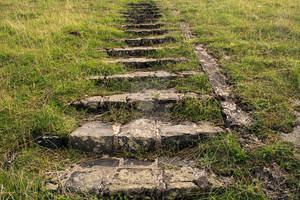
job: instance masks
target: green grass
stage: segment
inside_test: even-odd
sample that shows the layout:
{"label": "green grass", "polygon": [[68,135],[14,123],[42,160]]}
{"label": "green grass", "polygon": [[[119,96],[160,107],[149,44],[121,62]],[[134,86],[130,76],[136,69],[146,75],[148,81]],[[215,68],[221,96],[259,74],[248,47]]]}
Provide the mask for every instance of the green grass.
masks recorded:
{"label": "green grass", "polygon": [[[67,136],[88,113],[66,106],[70,102],[86,95],[109,94],[127,91],[137,91],[140,87],[151,88],[163,88],[176,87],[179,92],[193,91],[202,94],[213,94],[206,75],[193,76],[189,78],[178,78],[166,84],[151,80],[137,87],[129,82],[122,83],[112,82],[105,85],[86,80],[86,76],[119,74],[132,71],[121,65],[107,65],[103,61],[108,58],[106,54],[98,50],[124,46],[126,44],[115,40],[134,36],[123,33],[120,29],[122,21],[118,12],[126,2],[135,2],[127,0],[50,0],[46,1],[26,0],[0,0],[0,153],[0,199],[81,199],[74,194],[53,194],[45,190],[45,172],[53,170],[62,170],[68,165],[96,156],[76,151],[68,148],[54,151],[37,146],[32,140],[34,135],[51,134]],[[268,199],[259,188],[265,187],[263,181],[251,176],[254,170],[263,166],[269,167],[275,162],[287,174],[288,192],[291,199],[296,199],[300,186],[300,163],[294,156],[295,148],[290,144],[277,141],[276,131],[290,131],[294,123],[293,109],[292,101],[300,98],[300,63],[299,59],[300,45],[300,21],[299,14],[300,6],[297,0],[252,0],[178,0],[170,1],[164,0],[159,3],[163,7],[164,19],[171,23],[168,27],[179,30],[178,19],[172,13],[173,6],[179,10],[182,18],[188,22],[197,38],[194,42],[203,44],[219,61],[226,74],[230,79],[234,94],[243,105],[255,118],[254,126],[249,129],[251,133],[266,138],[265,144],[251,148],[244,147],[239,139],[243,137],[237,133],[223,135],[197,147],[176,153],[180,156],[192,157],[200,166],[222,175],[233,176],[235,183],[225,190],[208,192],[201,195],[201,199]],[[173,115],[180,119],[196,121],[209,120],[221,125],[222,118],[219,104],[213,98],[203,102],[192,100],[176,108]],[[186,56],[190,62],[173,65],[166,65],[163,69],[174,71],[193,70],[200,71],[199,62],[193,52],[193,43],[184,41],[182,34],[178,31],[171,33],[176,39],[177,43],[165,45],[171,49],[160,51],[152,56],[159,57]],[[102,114],[103,120],[125,122],[141,114],[134,111],[122,109],[113,109]],[[8,170],[4,165],[10,152],[16,152],[14,163]],[[159,152],[160,155],[175,155],[170,152]],[[136,157],[154,157],[143,154]],[[162,69],[157,66],[152,69]]]}
{"label": "green grass", "polygon": [[297,17],[300,7],[297,1],[293,0],[284,1],[280,0],[265,1],[261,0],[248,1],[244,0],[230,0],[226,1],[216,0],[205,1],[187,0],[175,1],[172,5],[180,10],[181,18],[188,22],[192,28],[193,33],[197,36],[197,43],[205,44],[207,49],[218,59],[225,71],[234,87],[234,94],[251,112],[255,116],[256,120],[263,124],[261,128],[263,132],[274,131],[291,131],[294,121],[292,101],[300,98],[300,76],[299,72],[300,66],[299,54],[300,50],[300,44],[299,17]]}

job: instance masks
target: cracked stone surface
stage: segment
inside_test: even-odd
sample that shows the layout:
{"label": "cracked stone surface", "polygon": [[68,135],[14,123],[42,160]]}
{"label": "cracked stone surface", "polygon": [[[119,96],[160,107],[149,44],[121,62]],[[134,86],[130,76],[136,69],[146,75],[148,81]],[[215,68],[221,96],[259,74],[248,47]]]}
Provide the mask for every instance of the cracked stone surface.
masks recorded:
{"label": "cracked stone surface", "polygon": [[[152,161],[142,161],[131,159],[129,166],[124,158],[112,158],[108,157],[84,163],[79,163],[72,166],[64,171],[60,171],[49,173],[50,180],[47,186],[59,190],[65,190],[81,194],[86,193],[98,194],[100,196],[124,193],[131,198],[140,197],[155,199],[178,197],[184,197],[193,196],[196,190],[207,190],[213,188],[223,188],[232,183],[233,179],[230,177],[219,177],[202,169],[197,168],[193,162],[189,161],[185,161],[179,158],[172,158],[164,159],[164,166],[158,164],[161,158]],[[110,167],[108,163],[114,163]]]}
{"label": "cracked stone surface", "polygon": [[142,92],[132,93],[126,93],[107,96],[95,96],[82,99],[71,104],[72,105],[78,108],[85,108],[91,111],[95,111],[103,109],[106,109],[110,107],[121,106],[121,105],[125,106],[129,105],[141,111],[148,112],[168,112],[172,108],[171,104],[175,104],[188,98],[194,98],[198,99],[211,98],[207,95],[199,95],[195,93],[178,93],[173,89],[164,90],[160,90],[150,89],[151,90],[146,90]]}
{"label": "cracked stone surface", "polygon": [[133,58],[121,59],[117,59],[109,61],[106,62],[109,63],[121,63],[125,65],[127,67],[141,68],[145,68],[162,65],[170,63],[175,63],[187,61],[187,59],[183,57],[179,57],[181,58],[163,58],[159,59],[149,58]]}
{"label": "cracked stone surface", "polygon": [[137,152],[141,150],[148,151],[155,150],[156,147],[171,149],[180,149],[193,144],[197,141],[216,136],[224,131],[222,129],[207,122],[201,122],[197,123],[189,122],[183,122],[179,124],[175,124],[159,120],[142,118],[135,120],[123,125],[116,123],[105,123],[98,121],[87,122],[70,134],[70,143],[74,148],[97,153],[106,153],[110,154],[116,151],[122,150],[123,151]]}

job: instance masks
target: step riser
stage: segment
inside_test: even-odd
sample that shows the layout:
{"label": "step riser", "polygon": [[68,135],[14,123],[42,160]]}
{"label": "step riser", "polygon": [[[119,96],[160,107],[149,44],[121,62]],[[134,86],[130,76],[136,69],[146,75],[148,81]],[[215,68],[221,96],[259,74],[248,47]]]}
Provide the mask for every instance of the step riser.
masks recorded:
{"label": "step riser", "polygon": [[153,80],[161,82],[164,82],[172,80],[177,78],[193,76],[194,75],[203,75],[203,73],[201,72],[189,71],[185,71],[178,73],[173,73],[165,71],[152,71],[148,72],[134,72],[129,74],[125,74],[106,76],[93,76],[88,78],[88,80],[94,80],[103,83],[111,81],[119,81],[117,82],[132,81],[130,82],[140,81],[147,82]]}
{"label": "step riser", "polygon": [[128,39],[123,41],[128,45],[132,47],[143,46],[150,46],[155,45],[169,43],[177,41],[173,38],[171,37],[167,37],[163,38],[156,38],[150,39],[144,38],[146,39]]}
{"label": "step riser", "polygon": [[120,14],[127,15],[135,15],[133,16],[138,15],[157,15],[162,13],[160,11],[152,10],[154,11],[148,10],[150,11],[144,11],[134,10],[132,11],[124,12],[120,12]]}
{"label": "step riser", "polygon": [[70,141],[73,147],[80,150],[88,152],[111,154],[119,152],[129,152],[133,153],[144,152],[152,152],[157,149],[178,150],[197,144],[197,142],[219,135],[223,130],[205,123],[200,124],[190,123],[192,122],[176,125],[168,122],[158,121],[147,119],[138,119],[124,125],[116,124],[105,124],[99,121],[90,122],[75,130],[70,136]]}
{"label": "step riser", "polygon": [[156,24],[133,24],[122,26],[126,29],[158,29],[165,26],[165,24],[163,23],[160,23]]}
{"label": "step riser", "polygon": [[135,110],[141,112],[142,112],[146,115],[158,116],[158,117],[164,114],[164,115],[169,113],[173,111],[176,105],[185,104],[183,103],[187,100],[150,100],[152,101],[128,102],[91,102],[75,105],[77,109],[86,109],[90,112],[96,113],[100,113],[114,109],[119,109],[121,108],[129,110]]}
{"label": "step riser", "polygon": [[127,67],[134,68],[138,69],[149,68],[156,66],[160,66],[170,64],[175,64],[183,61],[179,60],[156,60],[154,61],[137,62],[136,61],[130,62],[131,61],[123,62],[118,62],[116,63],[121,63],[125,66]]}
{"label": "step riser", "polygon": [[146,50],[115,50],[107,51],[107,54],[112,57],[136,57],[149,55],[154,53],[158,51],[155,49],[148,49]]}
{"label": "step riser", "polygon": [[127,9],[159,9],[157,6],[153,5],[131,5],[127,7],[129,8]]}
{"label": "step riser", "polygon": [[158,22],[159,19],[126,19],[125,22],[127,23],[134,24],[149,23],[154,23]]}
{"label": "step riser", "polygon": [[169,32],[170,31],[165,29],[161,29],[159,30],[155,30],[141,31],[127,30],[126,33],[133,34],[139,36],[144,36],[157,35],[161,35],[165,34]]}
{"label": "step riser", "polygon": [[149,19],[153,20],[161,18],[163,16],[160,14],[156,14],[152,15],[148,14],[147,15],[143,14],[144,15],[137,15],[131,14],[129,15],[124,15],[121,17],[131,20],[142,20]]}

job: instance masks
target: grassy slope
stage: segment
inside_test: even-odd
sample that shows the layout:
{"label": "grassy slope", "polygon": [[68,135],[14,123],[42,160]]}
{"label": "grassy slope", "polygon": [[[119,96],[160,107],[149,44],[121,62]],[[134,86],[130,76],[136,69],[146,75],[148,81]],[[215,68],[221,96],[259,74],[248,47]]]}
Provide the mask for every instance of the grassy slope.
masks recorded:
{"label": "grassy slope", "polygon": [[258,0],[251,1],[243,0],[230,0],[226,1],[218,0],[204,0],[202,1],[190,0],[175,1],[176,6],[181,12],[182,18],[189,22],[193,29],[193,33],[197,36],[198,42],[206,45],[210,52],[218,58],[234,86],[236,96],[245,107],[250,110],[257,120],[257,124],[264,132],[272,130],[281,131],[291,131],[294,121],[292,101],[300,98],[300,62],[299,58],[300,50],[300,21],[299,14],[300,6],[298,1],[294,0],[270,0],[272,1]]}
{"label": "grassy slope", "polygon": [[[99,93],[99,87],[83,78],[90,75],[122,73],[126,71],[122,66],[105,65],[102,61],[106,56],[102,53],[94,50],[98,48],[106,48],[123,45],[109,41],[127,36],[115,27],[121,24],[117,12],[127,0],[73,1],[62,0],[36,1],[0,0],[0,97],[0,162],[4,161],[10,151],[20,151],[14,165],[8,170],[0,168],[0,199],[37,199],[54,198],[54,196],[43,189],[43,179],[39,176],[50,169],[61,169],[68,164],[85,158],[87,156],[72,150],[50,151],[33,145],[29,142],[32,134],[51,133],[66,135],[78,125],[79,113],[64,106],[71,100],[84,96]],[[299,61],[297,57],[299,53],[299,20],[295,12],[300,10],[295,0],[282,2],[273,0],[267,4],[254,1],[216,1],[179,0],[176,4],[191,25],[200,42],[207,44],[208,49],[219,59],[235,86],[235,93],[257,118],[257,124],[254,131],[266,136],[273,130],[290,130],[293,120],[291,102],[291,98],[299,98]],[[300,185],[295,179],[300,164],[294,161],[291,147],[283,143],[270,144],[254,151],[242,150],[235,135],[221,137],[207,145],[193,150],[201,166],[212,168],[217,173],[232,175],[238,180],[236,186],[227,191],[220,191],[221,197],[214,193],[207,194],[206,198],[234,199],[249,197],[263,198],[263,195],[254,189],[260,183],[248,176],[252,169],[262,165],[262,161],[277,162],[283,168],[289,170],[291,183]],[[191,103],[191,109],[182,109],[183,113],[191,113],[193,119],[195,103]],[[192,65],[180,65],[177,70],[195,68],[197,61]],[[81,38],[67,33],[71,31],[80,31]],[[189,44],[183,44],[184,48],[190,49]],[[182,82],[183,89],[188,86]],[[183,53],[175,51],[174,55]],[[171,21],[177,20],[171,17]],[[224,56],[230,56],[229,60]],[[171,16],[170,12],[165,13]]]}
{"label": "grassy slope", "polygon": [[263,139],[266,144],[252,149],[242,148],[239,142],[239,135],[228,135],[201,146],[195,150],[194,155],[198,160],[200,166],[208,167],[221,174],[233,175],[236,179],[236,184],[231,188],[220,194],[210,194],[212,199],[262,199],[267,198],[260,192],[262,181],[252,177],[253,171],[262,166],[270,166],[275,162],[288,173],[288,182],[293,189],[288,191],[290,199],[298,199],[299,191],[300,179],[300,162],[292,156],[294,150],[292,145],[278,141],[277,132],[281,131],[286,132],[291,131],[294,124],[293,101],[300,99],[300,33],[299,2],[292,0],[285,1],[277,0],[266,1],[262,0],[251,1],[247,0],[205,0],[201,1],[195,0],[175,0],[168,4],[181,12],[181,19],[188,22],[197,38],[196,43],[205,44],[207,49],[216,57],[230,80],[236,97],[240,102],[255,118],[255,124],[250,131]]}

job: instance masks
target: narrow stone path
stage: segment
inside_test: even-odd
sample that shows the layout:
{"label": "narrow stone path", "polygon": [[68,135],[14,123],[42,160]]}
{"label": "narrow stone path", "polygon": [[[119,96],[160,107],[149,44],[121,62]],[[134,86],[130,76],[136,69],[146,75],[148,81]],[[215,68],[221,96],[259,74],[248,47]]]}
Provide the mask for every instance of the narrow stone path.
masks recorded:
{"label": "narrow stone path", "polygon": [[[129,197],[141,197],[159,199],[166,197],[170,199],[175,198],[179,199],[196,195],[200,190],[208,190],[226,187],[231,182],[231,178],[219,177],[203,169],[199,169],[193,161],[188,161],[183,158],[177,157],[171,158],[159,157],[152,161],[142,161],[133,159],[113,157],[119,152],[128,152],[132,153],[149,152],[160,150],[176,151],[196,145],[202,140],[206,140],[212,137],[217,137],[221,132],[225,133],[224,128],[216,126],[209,121],[197,122],[184,121],[178,122],[173,122],[166,119],[160,113],[170,112],[174,106],[191,99],[215,98],[208,95],[202,95],[191,92],[177,92],[174,88],[163,90],[153,88],[132,93],[128,92],[120,94],[87,97],[71,103],[70,106],[74,106],[80,109],[89,109],[93,114],[115,107],[129,106],[144,113],[144,117],[132,120],[127,124],[113,123],[107,123],[100,121],[89,121],[70,134],[70,142],[73,147],[84,151],[98,153],[99,155],[108,154],[103,158],[77,164],[63,171],[52,173],[52,180],[49,184],[49,187],[81,194],[90,193],[102,196],[126,193]],[[120,63],[136,71],[130,74],[87,77],[92,81],[97,81],[103,84],[107,81],[114,81],[131,80],[134,85],[147,79],[158,80],[168,80],[202,74],[204,72],[192,71],[173,72],[160,70],[153,70],[152,67],[162,67],[168,64],[174,64],[189,61],[184,57],[160,58],[152,58],[151,55],[164,48],[159,45],[166,45],[176,40],[167,34],[173,30],[165,28],[166,24],[160,22],[162,15],[158,6],[152,2],[126,4],[127,11],[121,13],[127,24],[123,26],[124,31],[136,37],[122,40],[129,47],[123,48],[117,48],[106,50],[108,56],[112,57],[107,64]],[[222,97],[221,101],[225,114],[230,110],[229,114],[233,121],[237,119],[237,124],[248,123],[248,118],[227,99],[227,84],[218,78],[219,74],[211,73],[210,68],[215,62],[208,56],[204,57],[196,52],[200,60],[204,62],[202,67],[208,75],[217,97]],[[233,109],[235,114],[230,115]],[[189,36],[184,30],[184,35]]]}

